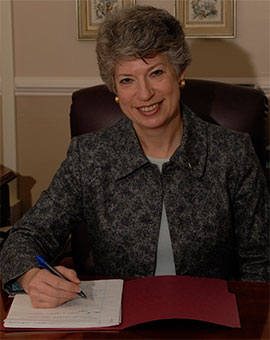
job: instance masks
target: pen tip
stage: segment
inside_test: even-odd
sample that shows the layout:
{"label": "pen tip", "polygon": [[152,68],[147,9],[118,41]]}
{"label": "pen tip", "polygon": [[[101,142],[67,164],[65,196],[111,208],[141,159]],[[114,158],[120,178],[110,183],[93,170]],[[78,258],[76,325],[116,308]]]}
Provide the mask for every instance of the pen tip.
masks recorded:
{"label": "pen tip", "polygon": [[81,291],[79,294],[82,298],[87,299],[87,296],[85,295],[86,294]]}

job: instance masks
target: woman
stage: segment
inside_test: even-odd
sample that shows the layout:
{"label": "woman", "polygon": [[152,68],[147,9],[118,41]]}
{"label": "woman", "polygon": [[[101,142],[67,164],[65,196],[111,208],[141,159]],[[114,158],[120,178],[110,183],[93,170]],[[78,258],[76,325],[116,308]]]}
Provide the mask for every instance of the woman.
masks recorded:
{"label": "woman", "polygon": [[89,227],[88,231],[97,275],[134,276],[167,275],[187,275],[258,281],[267,280],[269,275],[268,246],[268,192],[263,174],[248,137],[202,121],[180,102],[181,89],[184,85],[184,72],[191,59],[182,28],[176,19],[163,10],[147,7],[133,7],[108,17],[100,29],[97,41],[97,55],[101,76],[108,88],[116,94],[116,99],[125,115],[114,127],[73,138],[66,159],[61,166],[47,191],[42,194],[38,202],[13,229],[2,250],[2,272],[4,288],[8,289],[15,280],[30,294],[34,307],[53,307],[77,296],[79,281],[74,271],[63,267],[58,268],[72,282],[67,282],[36,266],[35,255],[40,254],[49,261],[55,256],[66,240],[74,223],[85,218]]}

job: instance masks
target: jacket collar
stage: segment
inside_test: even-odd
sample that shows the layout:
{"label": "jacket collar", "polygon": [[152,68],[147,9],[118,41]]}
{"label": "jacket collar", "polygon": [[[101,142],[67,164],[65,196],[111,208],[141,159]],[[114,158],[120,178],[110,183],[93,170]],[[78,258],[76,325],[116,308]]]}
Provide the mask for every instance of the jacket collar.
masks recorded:
{"label": "jacket collar", "polygon": [[[183,131],[182,142],[173,155],[170,160],[170,163],[174,163],[197,178],[201,177],[204,173],[207,153],[207,123],[199,118],[187,107],[181,103],[181,111],[183,122]],[[131,121],[125,116],[112,128],[113,146],[111,157],[112,157],[112,169],[116,179],[119,179],[127,176],[144,166],[149,165],[149,160],[144,154],[137,136]]]}

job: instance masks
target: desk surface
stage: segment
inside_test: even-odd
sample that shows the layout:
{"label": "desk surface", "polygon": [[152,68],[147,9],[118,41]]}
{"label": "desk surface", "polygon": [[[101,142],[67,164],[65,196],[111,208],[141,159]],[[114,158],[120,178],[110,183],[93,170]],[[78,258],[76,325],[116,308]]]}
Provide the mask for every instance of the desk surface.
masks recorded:
{"label": "desk surface", "polygon": [[[269,283],[259,283],[228,281],[229,291],[236,294],[241,324],[241,329],[234,329],[212,324],[189,320],[168,320],[156,321],[146,324],[138,325],[122,331],[63,331],[41,332],[0,332],[0,339],[15,339],[19,340],[24,339],[42,339],[46,340],[55,339],[269,339]],[[1,321],[5,318],[13,298],[9,298],[6,293],[1,291]]]}

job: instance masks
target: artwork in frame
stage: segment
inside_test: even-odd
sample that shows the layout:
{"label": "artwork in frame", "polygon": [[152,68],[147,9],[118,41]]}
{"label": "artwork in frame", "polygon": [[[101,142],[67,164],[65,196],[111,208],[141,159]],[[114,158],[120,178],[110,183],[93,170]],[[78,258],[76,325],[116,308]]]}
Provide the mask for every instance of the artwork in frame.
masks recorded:
{"label": "artwork in frame", "polygon": [[92,40],[96,39],[96,37],[99,25],[103,22],[104,19],[107,14],[112,13],[124,7],[130,7],[135,4],[135,0],[77,0],[77,16],[78,38],[80,40]]}
{"label": "artwork in frame", "polygon": [[175,0],[176,17],[180,20],[187,38],[236,38],[236,0]]}

